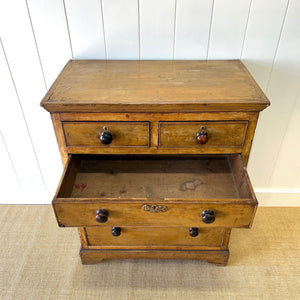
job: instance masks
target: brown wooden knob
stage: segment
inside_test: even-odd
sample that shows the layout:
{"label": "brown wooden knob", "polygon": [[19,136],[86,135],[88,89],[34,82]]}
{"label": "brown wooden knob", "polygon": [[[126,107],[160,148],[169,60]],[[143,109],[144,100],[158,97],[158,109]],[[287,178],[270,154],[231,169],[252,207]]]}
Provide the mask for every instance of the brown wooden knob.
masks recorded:
{"label": "brown wooden knob", "polygon": [[121,232],[121,228],[119,227],[113,227],[112,230],[112,235],[115,236],[120,236]]}
{"label": "brown wooden knob", "polygon": [[199,144],[206,144],[208,140],[208,135],[206,129],[205,125],[204,127],[203,125],[201,128],[201,131],[196,134],[196,139]]}
{"label": "brown wooden knob", "polygon": [[105,209],[101,209],[97,210],[95,218],[97,222],[102,223],[103,223],[107,222],[109,214],[109,212]]}
{"label": "brown wooden knob", "polygon": [[197,228],[191,227],[193,228],[189,228],[189,234],[191,237],[195,237],[198,236],[198,228]]}
{"label": "brown wooden knob", "polygon": [[215,220],[215,214],[213,210],[207,209],[209,210],[204,210],[201,214],[202,217],[202,221],[207,224],[210,224],[214,222]]}

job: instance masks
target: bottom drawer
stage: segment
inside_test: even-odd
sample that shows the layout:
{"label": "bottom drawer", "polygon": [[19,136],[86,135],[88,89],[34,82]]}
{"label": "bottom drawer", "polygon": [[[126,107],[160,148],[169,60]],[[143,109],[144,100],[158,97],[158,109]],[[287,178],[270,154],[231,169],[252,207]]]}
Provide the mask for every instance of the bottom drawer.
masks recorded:
{"label": "bottom drawer", "polygon": [[193,231],[194,237],[190,236],[190,227],[157,227],[153,228],[149,227],[122,227],[119,236],[113,236],[111,227],[85,227],[85,234],[88,248],[112,249],[121,248],[127,249],[131,248],[148,249],[168,249],[172,248],[189,249],[220,249],[224,247],[227,248],[230,229],[218,228],[196,228],[196,233],[198,230],[198,235],[195,234],[195,230]]}

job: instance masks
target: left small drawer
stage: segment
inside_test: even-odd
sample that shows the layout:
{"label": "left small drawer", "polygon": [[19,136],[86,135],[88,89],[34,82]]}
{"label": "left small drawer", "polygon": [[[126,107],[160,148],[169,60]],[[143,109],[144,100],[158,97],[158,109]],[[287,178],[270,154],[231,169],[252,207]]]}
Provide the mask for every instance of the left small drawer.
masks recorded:
{"label": "left small drawer", "polygon": [[[149,122],[62,122],[66,144],[66,146],[75,147],[148,147],[149,145]],[[106,144],[101,142],[100,139],[104,132],[108,132],[111,136],[111,141]]]}

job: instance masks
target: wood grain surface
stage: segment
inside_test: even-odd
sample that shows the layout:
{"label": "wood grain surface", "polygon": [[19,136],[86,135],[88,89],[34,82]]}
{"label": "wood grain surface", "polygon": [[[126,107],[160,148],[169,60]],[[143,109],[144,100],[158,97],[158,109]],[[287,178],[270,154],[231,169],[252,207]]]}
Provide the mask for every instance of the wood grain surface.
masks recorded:
{"label": "wood grain surface", "polygon": [[[60,226],[176,226],[203,227],[249,227],[252,222],[257,204],[255,196],[241,159],[240,155],[212,157],[176,158],[155,157],[149,158],[125,157],[75,156],[69,157],[59,188],[53,202],[53,206]],[[205,224],[201,218],[201,212],[207,209],[215,210],[216,220],[211,224]],[[95,217],[97,209],[105,209],[109,211],[109,215],[107,223],[100,224],[96,222]],[[145,204],[167,207],[165,211],[154,213],[142,209]]]}
{"label": "wood grain surface", "polygon": [[[76,145],[67,145],[67,140],[71,139],[62,131],[62,125],[54,123],[56,135],[61,137],[58,141],[61,148],[70,153],[85,154],[185,154],[209,154],[232,153],[243,153],[242,156],[245,163],[247,162],[258,117],[258,113],[240,112],[212,112],[190,113],[150,113],[59,113],[57,119],[61,121],[67,128],[71,127],[71,138]],[[106,124],[116,124],[118,135],[118,146],[114,143],[117,147],[112,145],[108,146],[104,146],[98,142],[98,138],[100,130],[97,124],[101,125]],[[196,141],[195,136],[202,124],[208,125],[209,135],[209,142],[205,145],[199,145]],[[149,121],[150,130],[149,131],[149,146],[123,146],[127,143],[132,144],[133,141],[140,143],[146,138],[147,133],[141,129],[141,124],[144,124]],[[141,137],[141,141],[136,140],[137,132]],[[128,126],[123,128],[124,124],[132,124]],[[133,137],[126,136],[132,133]],[[164,142],[169,145],[163,146]],[[138,124],[137,128],[133,124]],[[81,129],[79,131],[75,130],[77,128]]]}
{"label": "wood grain surface", "polygon": [[[267,107],[270,103],[245,67],[239,60],[231,61],[82,61],[69,61],[40,104],[52,113],[53,122],[63,161],[69,156],[59,187],[53,201],[53,205],[59,226],[64,227],[78,226],[83,249],[79,252],[83,263],[94,263],[106,258],[152,257],[167,258],[197,258],[224,265],[228,259],[228,245],[231,227],[251,227],[257,206],[257,201],[242,160],[247,163],[259,111]],[[200,235],[194,244],[186,242],[184,235],[179,235],[185,228],[195,227],[208,230],[206,236]],[[126,228],[121,237],[111,240],[112,236],[107,234],[107,228],[116,227]],[[112,140],[108,145],[102,145],[99,140],[103,130],[111,132]],[[121,241],[128,228],[130,233],[119,245],[117,240]],[[173,231],[178,227],[178,234],[167,235],[167,231]],[[165,227],[165,235],[161,234],[161,227]],[[209,157],[200,157],[199,154],[209,154]],[[212,156],[220,153],[227,154],[222,156]],[[199,130],[202,136],[199,146]],[[101,239],[101,230],[106,233]],[[216,232],[224,227],[222,233]],[[134,157],[129,154],[141,155]],[[86,154],[99,154],[94,156]]]}
{"label": "wood grain surface", "polygon": [[78,112],[109,111],[117,112],[150,111],[205,111],[209,110],[226,111],[259,111],[268,106],[269,102],[263,93],[240,61],[119,61],[81,60],[77,61],[70,61],[64,69],[57,80],[42,101],[41,105],[49,111],[69,112],[74,111]]}
{"label": "wood grain surface", "polygon": [[[206,148],[211,146],[226,147],[242,147],[244,140],[247,127],[247,122],[204,122],[160,122],[159,127],[159,143],[160,147],[169,148]],[[201,131],[203,125],[208,135],[208,142],[204,145],[198,145],[196,138],[196,134]]]}
{"label": "wood grain surface", "polygon": [[[218,204],[207,201],[203,203],[199,201],[198,204],[178,202],[180,203],[150,202],[145,201],[140,203],[124,202],[108,202],[99,200],[80,202],[67,202],[67,199],[58,199],[53,205],[57,218],[58,223],[61,227],[96,226],[102,227],[109,226],[142,226],[147,227],[151,226],[155,227],[168,226],[177,227],[175,226],[200,227],[222,227],[226,228],[230,227],[234,228],[243,227],[250,228],[256,209],[256,201],[244,201],[239,203],[235,203],[223,201]],[[202,221],[201,213],[209,208],[215,212],[216,220],[211,224],[207,224]],[[159,213],[152,213],[143,210],[143,204],[162,206],[167,206],[168,211]],[[109,213],[108,221],[105,223],[98,223],[95,219],[97,209],[106,209]]]}
{"label": "wood grain surface", "polygon": [[96,227],[86,227],[86,232],[88,244],[88,249],[129,249],[129,248],[133,249],[138,247],[140,249],[175,249],[179,247],[183,250],[185,245],[189,249],[211,250],[221,249],[226,229],[222,228],[215,228],[211,229],[207,228],[201,228],[197,237],[191,237],[189,234],[189,227],[157,227],[153,228],[145,227],[122,227],[120,236],[116,237],[112,235],[112,227],[106,227],[102,228]]}
{"label": "wood grain surface", "polygon": [[[63,127],[66,141],[65,142],[67,146],[80,146],[103,147],[109,148],[112,147],[124,147],[128,146],[143,147],[147,147],[149,144],[149,122],[63,122]],[[111,144],[107,145],[102,145],[99,139],[104,127],[107,127],[108,131],[112,134],[112,140]]]}

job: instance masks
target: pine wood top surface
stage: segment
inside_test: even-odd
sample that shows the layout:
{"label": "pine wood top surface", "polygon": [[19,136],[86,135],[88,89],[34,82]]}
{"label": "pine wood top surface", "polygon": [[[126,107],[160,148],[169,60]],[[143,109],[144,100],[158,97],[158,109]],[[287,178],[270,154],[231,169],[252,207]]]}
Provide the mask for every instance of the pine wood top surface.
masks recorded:
{"label": "pine wood top surface", "polygon": [[242,63],[238,60],[224,61],[117,61],[95,60],[71,60],[67,64],[40,104],[50,112],[164,112],[221,111],[259,111],[270,105],[268,100]]}

